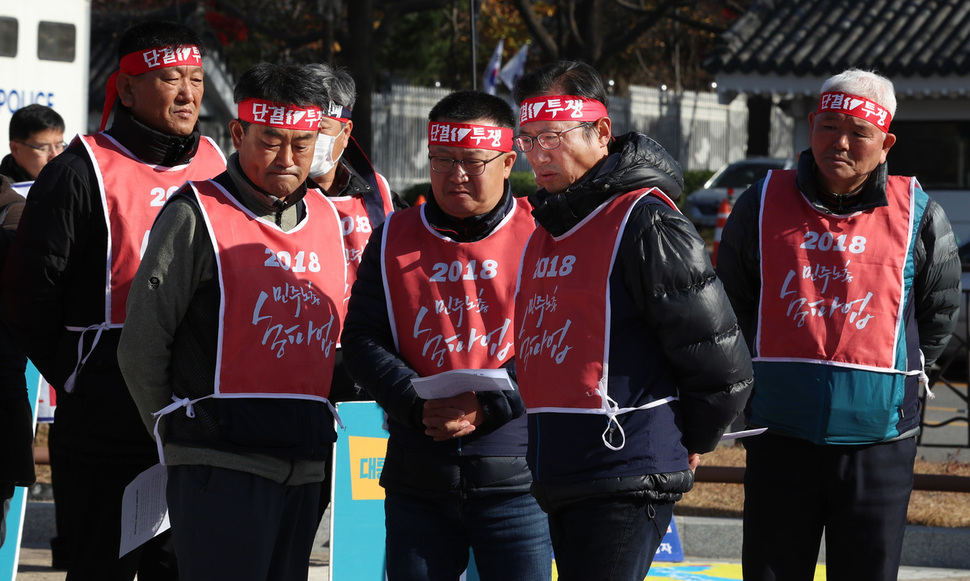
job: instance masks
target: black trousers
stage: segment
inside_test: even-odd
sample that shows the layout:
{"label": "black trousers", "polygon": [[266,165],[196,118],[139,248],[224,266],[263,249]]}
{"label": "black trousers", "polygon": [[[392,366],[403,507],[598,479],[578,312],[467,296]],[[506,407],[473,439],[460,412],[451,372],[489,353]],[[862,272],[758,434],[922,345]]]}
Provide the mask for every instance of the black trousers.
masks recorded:
{"label": "black trousers", "polygon": [[139,581],[173,581],[178,579],[175,554],[170,532],[163,533],[119,559],[119,549],[121,533],[121,502],[125,486],[150,465],[114,464],[76,458],[62,446],[56,444],[56,429],[52,428],[51,463],[58,537],[52,541],[52,548],[56,542],[59,552],[53,557],[68,568],[67,581],[132,581],[137,573]]}
{"label": "black trousers", "polygon": [[2,547],[5,541],[6,533],[6,517],[9,511],[11,499],[15,491],[15,486],[11,483],[4,483],[0,482],[0,505],[2,505],[0,515],[0,547]]}
{"label": "black trousers", "polygon": [[310,554],[317,527],[317,506],[320,496],[320,483],[289,486],[243,472],[223,468],[194,466],[168,466],[167,497],[179,568],[179,581],[248,580],[303,581],[307,579]]}
{"label": "black trousers", "polygon": [[898,572],[908,504],[913,485],[913,473],[916,450],[915,438],[875,445],[862,446],[816,445],[800,439],[764,434],[746,439],[747,458],[742,551],[743,576],[746,581],[773,580],[793,581],[812,580],[824,529],[826,573],[828,581],[896,581]]}

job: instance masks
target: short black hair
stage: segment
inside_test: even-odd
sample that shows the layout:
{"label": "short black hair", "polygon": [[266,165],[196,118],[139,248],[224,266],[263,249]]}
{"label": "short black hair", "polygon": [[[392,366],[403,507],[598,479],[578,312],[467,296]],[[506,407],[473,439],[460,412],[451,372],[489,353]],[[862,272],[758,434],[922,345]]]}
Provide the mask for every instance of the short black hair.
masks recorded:
{"label": "short black hair", "polygon": [[9,125],[9,141],[25,141],[38,132],[48,130],[65,130],[65,124],[62,116],[50,107],[34,103],[19,109],[12,115]]}
{"label": "short black hair", "polygon": [[238,103],[247,98],[254,98],[304,107],[311,106],[326,107],[329,101],[324,88],[320,86],[315,75],[308,74],[303,65],[279,65],[261,61],[248,70],[238,79],[234,89],[234,102]]}
{"label": "short black hair", "polygon": [[451,93],[440,100],[431,110],[429,114],[429,121],[437,121],[444,118],[452,119],[458,121],[469,121],[477,119],[486,119],[492,122],[498,127],[515,128],[515,115],[511,106],[504,99],[479,91],[464,90]]}
{"label": "short black hair", "polygon": [[157,47],[168,46],[181,47],[193,45],[197,46],[202,57],[206,54],[206,49],[200,35],[195,31],[187,26],[171,21],[160,21],[156,20],[138,23],[130,26],[120,35],[118,55],[119,61],[122,57],[135,52]]}
{"label": "short black hair", "polygon": [[517,82],[513,90],[513,97],[517,105],[521,105],[523,100],[533,97],[553,93],[564,95],[573,95],[599,101],[608,108],[608,101],[606,89],[601,76],[597,70],[590,65],[581,61],[557,61],[521,77]]}

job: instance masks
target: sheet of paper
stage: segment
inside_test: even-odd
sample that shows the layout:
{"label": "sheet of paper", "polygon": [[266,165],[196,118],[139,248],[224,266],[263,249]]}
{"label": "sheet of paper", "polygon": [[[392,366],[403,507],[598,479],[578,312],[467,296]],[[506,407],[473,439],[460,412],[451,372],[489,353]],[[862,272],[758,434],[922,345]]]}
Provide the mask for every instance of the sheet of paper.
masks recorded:
{"label": "sheet of paper", "polygon": [[125,489],[122,504],[121,540],[119,550],[119,558],[161,533],[170,528],[166,496],[167,473],[165,467],[160,464],[156,464],[136,477]]}
{"label": "sheet of paper", "polygon": [[726,433],[721,437],[720,441],[725,441],[747,437],[757,435],[765,432],[767,428],[758,428],[756,429],[744,430],[736,432]]}
{"label": "sheet of paper", "polygon": [[459,369],[445,372],[431,376],[413,379],[412,384],[418,395],[424,399],[434,399],[452,397],[470,391],[487,391],[512,390],[514,387],[505,369]]}

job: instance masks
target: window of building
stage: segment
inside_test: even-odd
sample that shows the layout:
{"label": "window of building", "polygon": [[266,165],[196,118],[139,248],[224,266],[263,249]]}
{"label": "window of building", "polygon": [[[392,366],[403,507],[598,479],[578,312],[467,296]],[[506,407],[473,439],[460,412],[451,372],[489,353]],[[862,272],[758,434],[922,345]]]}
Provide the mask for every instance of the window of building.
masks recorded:
{"label": "window of building", "polygon": [[76,29],[75,24],[40,21],[38,28],[38,42],[37,53],[38,59],[63,62],[73,62],[76,55]]}
{"label": "window of building", "polygon": [[0,17],[0,56],[5,57],[15,57],[17,54],[18,32],[18,23],[17,19],[9,17]]}
{"label": "window of building", "polygon": [[898,138],[887,157],[890,174],[916,176],[924,190],[970,189],[970,121],[951,121],[943,122],[921,121],[894,121],[890,130]]}

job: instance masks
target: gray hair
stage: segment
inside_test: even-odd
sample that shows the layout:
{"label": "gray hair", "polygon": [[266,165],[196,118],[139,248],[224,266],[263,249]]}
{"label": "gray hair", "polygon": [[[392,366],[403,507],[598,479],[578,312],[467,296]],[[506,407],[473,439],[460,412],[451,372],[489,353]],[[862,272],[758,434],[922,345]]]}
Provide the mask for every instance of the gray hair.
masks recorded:
{"label": "gray hair", "polygon": [[356,101],[356,85],[354,80],[345,69],[336,69],[325,63],[313,63],[304,66],[312,80],[320,86],[331,101],[352,110]]}
{"label": "gray hair", "polygon": [[826,80],[821,87],[821,93],[833,91],[842,91],[872,100],[886,109],[891,116],[895,116],[897,104],[893,83],[889,79],[874,72],[851,68]]}

